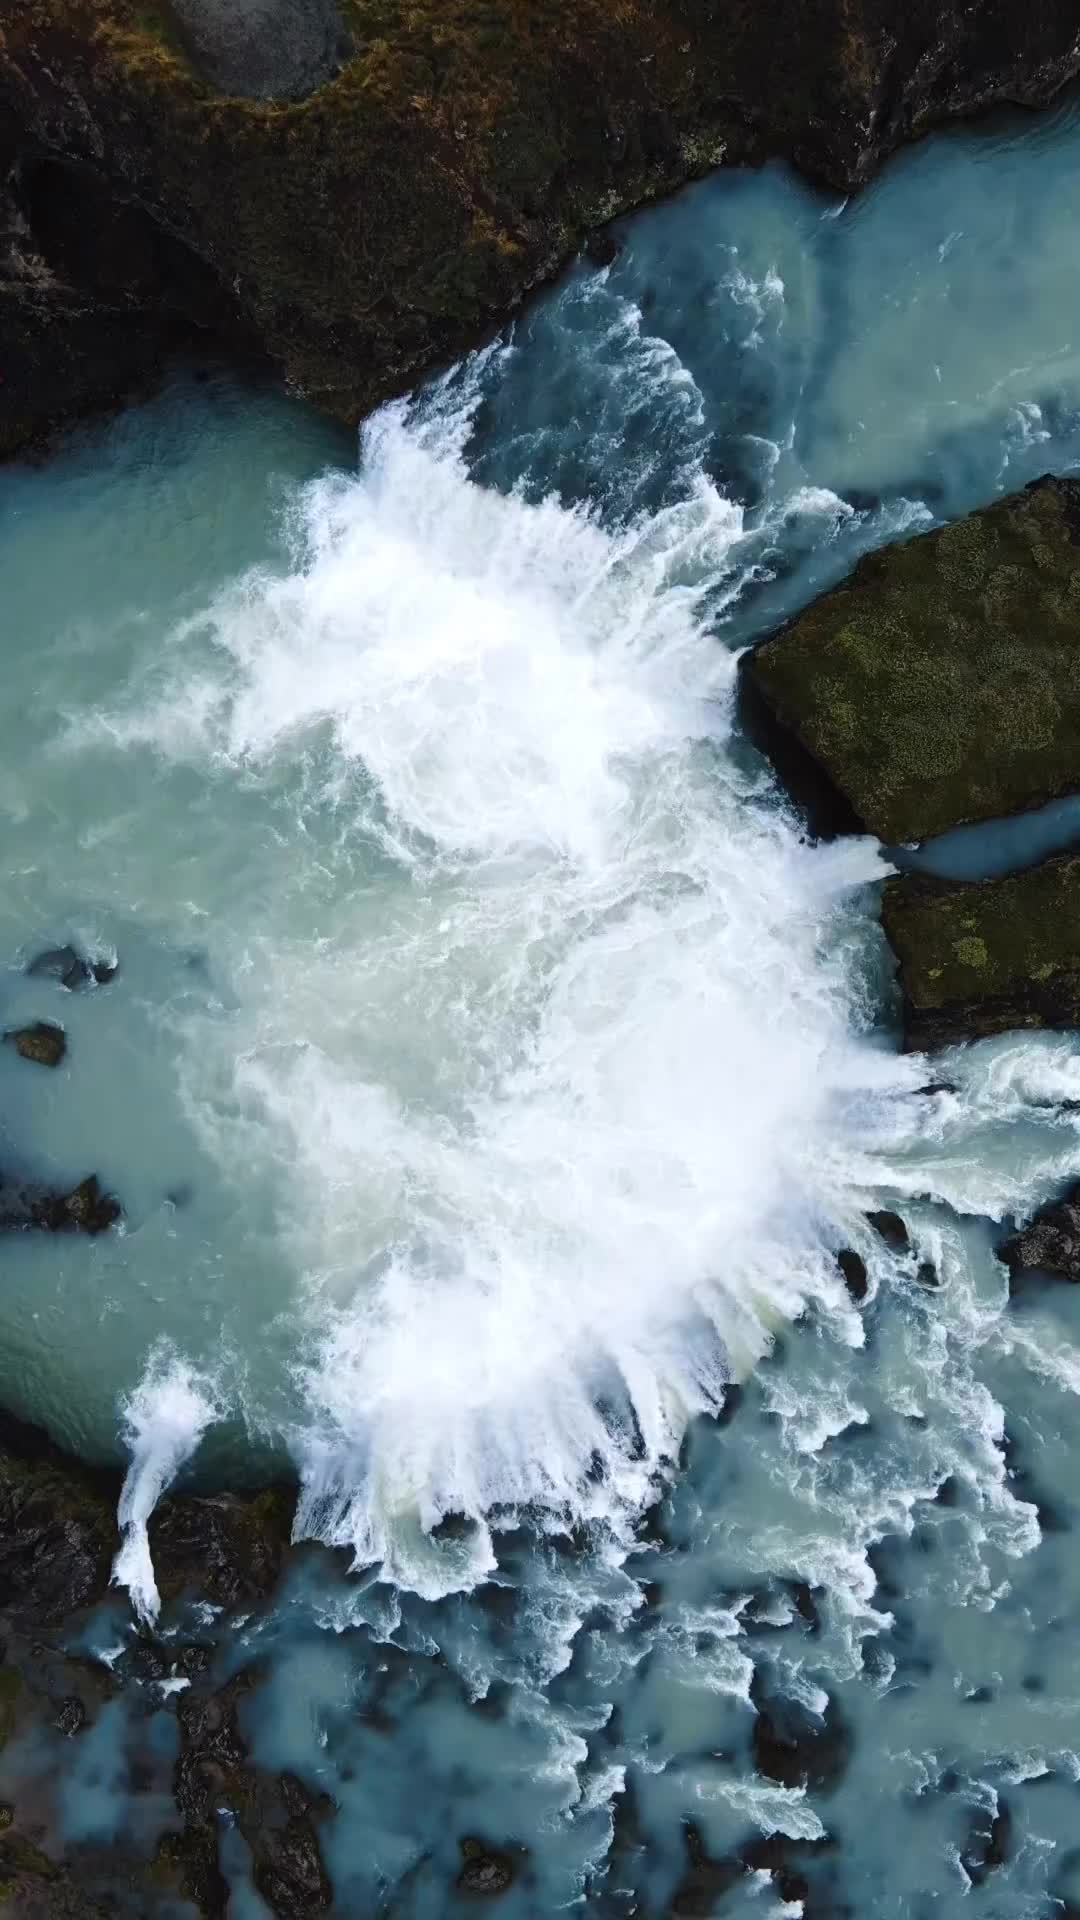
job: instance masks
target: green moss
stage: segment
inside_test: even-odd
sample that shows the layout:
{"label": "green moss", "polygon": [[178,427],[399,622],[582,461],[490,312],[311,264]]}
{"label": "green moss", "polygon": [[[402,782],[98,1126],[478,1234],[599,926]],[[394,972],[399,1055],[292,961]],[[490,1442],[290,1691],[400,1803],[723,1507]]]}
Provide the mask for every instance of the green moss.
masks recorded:
{"label": "green moss", "polygon": [[1048,480],[956,524],[866,558],[845,585],[820,600],[754,654],[746,669],[771,708],[817,760],[869,828],[890,845],[917,842],[962,822],[1007,815],[1080,787],[1080,551],[1076,543],[1080,490],[1076,483]]}
{"label": "green moss", "polygon": [[900,964],[909,1045],[930,1047],[1015,1027],[1080,1025],[1080,856],[1066,854],[1025,872],[976,885],[944,883],[910,875],[888,881],[883,900],[883,925]]}

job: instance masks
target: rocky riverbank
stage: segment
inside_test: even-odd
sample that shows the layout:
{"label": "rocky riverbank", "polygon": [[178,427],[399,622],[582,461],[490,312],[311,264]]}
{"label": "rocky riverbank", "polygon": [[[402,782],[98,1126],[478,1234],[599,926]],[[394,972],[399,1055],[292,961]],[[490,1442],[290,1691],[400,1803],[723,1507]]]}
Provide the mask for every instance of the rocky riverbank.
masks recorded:
{"label": "rocky riverbank", "polygon": [[47,428],[140,387],[177,348],[211,345],[270,366],[296,389],[350,423],[443,358],[461,353],[566,261],[596,225],[713,167],[784,155],[813,177],[845,191],[858,186],[893,148],[934,124],[1001,102],[1042,104],[1080,68],[1080,26],[1067,0],[1019,10],[1008,0],[980,0],[979,7],[915,0],[901,13],[887,0],[790,0],[768,9],[677,0],[555,0],[540,10],[512,0],[341,0],[299,9],[295,0],[250,0],[226,10],[214,0],[8,0],[0,33],[0,453],[10,452]]}
{"label": "rocky riverbank", "polygon": [[[866,828],[891,845],[914,844],[961,824],[1002,818],[1080,789],[1080,485],[1048,477],[968,518],[864,558],[848,581],[824,596],[746,659],[745,674],[760,729],[795,790],[837,829]],[[949,883],[910,873],[887,882],[882,923],[899,962],[906,1046],[927,1050],[1016,1028],[1078,1026],[1080,1017],[1080,857],[1059,856],[1019,874],[975,884]]]}

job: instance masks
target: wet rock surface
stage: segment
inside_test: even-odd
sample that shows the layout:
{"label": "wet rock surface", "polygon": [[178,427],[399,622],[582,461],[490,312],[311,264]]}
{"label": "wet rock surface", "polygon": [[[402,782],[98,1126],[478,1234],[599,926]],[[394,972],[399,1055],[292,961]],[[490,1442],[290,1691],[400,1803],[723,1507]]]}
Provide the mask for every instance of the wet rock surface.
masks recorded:
{"label": "wet rock surface", "polygon": [[1069,0],[1019,10],[1008,0],[970,6],[915,0],[899,14],[890,0],[784,0],[767,10],[740,0],[717,11],[686,0],[554,0],[543,8],[397,0],[362,8],[330,0],[59,0],[7,0],[0,54],[0,226],[9,238],[0,275],[0,450],[10,450],[79,409],[124,398],[181,346],[204,342],[271,363],[298,389],[349,422],[441,360],[472,345],[610,218],[715,166],[781,155],[845,191],[865,181],[886,153],[931,124],[1001,101],[1043,103],[1080,67],[1080,28]]}
{"label": "wet rock surface", "polygon": [[1080,786],[1080,484],[1050,477],[961,521],[864,557],[847,582],[818,600],[750,655],[744,670],[780,725],[795,735],[867,828],[890,845],[917,843],[962,823],[988,820],[1040,805]]}
{"label": "wet rock surface", "polygon": [[88,957],[69,944],[64,946],[45,950],[35,956],[26,969],[29,978],[54,980],[70,992],[79,991],[90,986],[106,984],[114,978],[119,968],[115,960]]}
{"label": "wet rock surface", "polygon": [[13,1046],[22,1059],[54,1069],[59,1065],[66,1052],[66,1038],[62,1028],[44,1022],[40,1022],[4,1035],[5,1041]]}
{"label": "wet rock surface", "polygon": [[295,1498],[294,1489],[274,1486],[248,1498],[226,1493],[205,1497],[194,1496],[163,1501],[150,1521],[149,1538],[159,1591],[164,1599],[177,1597],[188,1591],[228,1611],[266,1598],[278,1582],[289,1545]]}
{"label": "wet rock surface", "polygon": [[77,1232],[94,1236],[106,1231],[122,1217],[119,1200],[102,1189],[97,1176],[90,1175],[67,1193],[58,1193],[0,1174],[0,1232],[34,1230],[62,1233]]}
{"label": "wet rock surface", "polygon": [[1006,1240],[1000,1248],[1000,1257],[1009,1268],[1014,1287],[1026,1273],[1037,1271],[1072,1282],[1080,1282],[1080,1186],[1076,1186],[1060,1201],[1041,1211],[1025,1229]]}
{"label": "wet rock surface", "polygon": [[460,1891],[473,1896],[494,1897],[503,1893],[511,1886],[515,1877],[515,1862],[508,1852],[487,1846],[482,1840],[471,1836],[463,1839],[460,1844],[463,1865],[457,1879],[457,1886]]}
{"label": "wet rock surface", "polygon": [[1015,875],[974,884],[940,882],[909,874],[886,882],[882,908],[883,927],[898,960],[903,997],[905,1046],[929,1050],[1014,1029],[1069,1028],[1080,1025],[1080,856],[1062,855]]}
{"label": "wet rock surface", "polygon": [[756,1712],[752,1740],[754,1764],[759,1774],[787,1788],[810,1788],[819,1793],[827,1793],[836,1787],[847,1766],[851,1736],[834,1701],[830,1701],[819,1717],[792,1699],[770,1691],[759,1672],[752,1683],[751,1698]]}

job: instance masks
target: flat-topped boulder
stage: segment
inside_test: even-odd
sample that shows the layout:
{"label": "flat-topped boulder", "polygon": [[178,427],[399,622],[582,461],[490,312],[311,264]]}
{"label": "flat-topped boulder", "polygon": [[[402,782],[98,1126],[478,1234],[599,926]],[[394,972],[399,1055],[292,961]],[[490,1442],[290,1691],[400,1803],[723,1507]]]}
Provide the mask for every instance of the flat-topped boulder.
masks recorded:
{"label": "flat-topped boulder", "polygon": [[[783,736],[792,735],[867,829],[892,845],[919,843],[961,823],[983,821],[1030,809],[1080,788],[1080,483],[1048,477],[966,519],[867,556],[844,584],[819,599],[748,658],[744,672]],[[1030,944],[1032,965],[1046,964],[1045,929]],[[893,900],[923,900],[915,886]]]}
{"label": "flat-topped boulder", "polygon": [[1023,1028],[1067,1028],[1080,1026],[1080,854],[1062,855],[1024,872],[976,884],[948,883],[910,874],[887,881],[881,914],[885,932],[897,956],[904,999],[904,1040],[908,1050],[932,1050],[956,1042]]}
{"label": "flat-topped boulder", "polygon": [[172,15],[178,35],[200,73],[223,93],[248,98],[303,99],[338,72],[351,46],[336,0],[168,0],[164,12]]}

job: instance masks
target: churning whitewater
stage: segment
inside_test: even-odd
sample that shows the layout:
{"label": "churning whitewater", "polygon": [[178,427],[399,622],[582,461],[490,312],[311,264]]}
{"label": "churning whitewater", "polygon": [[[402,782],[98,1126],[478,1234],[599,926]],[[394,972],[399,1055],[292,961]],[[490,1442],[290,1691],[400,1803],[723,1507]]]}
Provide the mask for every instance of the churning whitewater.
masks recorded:
{"label": "churning whitewater", "polygon": [[[45,1720],[0,1744],[0,1813],[51,1804],[64,1843],[168,1868],[203,1754],[243,1762],[304,1885],[289,1908],[438,1920],[471,1906],[477,1844],[509,1920],[721,1912],[735,1920],[794,1915],[1039,1920],[1080,1910],[1077,1594],[1080,1288],[1011,1282],[998,1253],[1004,1232],[1080,1173],[1080,1042],[1075,1034],[1008,1034],[929,1060],[901,1055],[894,964],[879,930],[883,853],[868,838],[815,846],[740,724],[738,656],[877,547],[1080,462],[1080,110],[918,144],[848,205],[827,204],[780,169],[721,174],[626,224],[609,270],[580,263],[495,346],[350,437],[278,394],[180,370],[160,396],[32,468],[0,470],[6,696],[0,707],[5,1029],[61,1023],[67,1052],[53,1073],[0,1046],[4,1170],[65,1193],[93,1171],[124,1212],[110,1233],[6,1236],[0,1402],[91,1462],[127,1460],[115,1593],[74,1627],[73,1666],[35,1644]],[[197,1507],[199,1543],[292,1502],[231,1500],[292,1472],[301,1489],[296,1531],[346,1548],[289,1555],[265,1607],[227,1582],[178,1594],[177,1529]],[[219,1860],[218,1906],[264,1914],[255,1829],[210,1757],[195,1864]],[[972,876],[1032,858],[1058,826],[1031,817],[934,851]],[[70,992],[31,963],[58,944],[118,963],[108,982]],[[77,1739],[52,1709],[62,1670],[90,1704]],[[866,1262],[866,1294],[850,1298],[836,1254]],[[208,1499],[153,1510],[176,1482]],[[895,1210],[888,1243],[866,1215]]]}
{"label": "churning whitewater", "polygon": [[[601,1519],[622,1535],[676,1458],[689,1418],[714,1409],[810,1301],[841,1342],[863,1341],[834,1256],[852,1245],[881,1273],[885,1257],[863,1217],[885,1195],[931,1192],[996,1216],[1024,1198],[1024,1166],[990,1167],[962,1145],[981,1125],[978,1102],[924,1096],[925,1062],[899,1056],[871,1030],[881,982],[867,885],[885,872],[875,842],[813,846],[733,732],[735,661],[717,626],[756,565],[739,510],[690,462],[671,503],[608,526],[585,507],[494,491],[469,476],[465,450],[491,353],[417,403],[391,406],[365,432],[359,475],[314,481],[290,508],[291,570],[249,572],[176,631],[165,658],[99,724],[117,745],[144,746],[242,787],[284,782],[293,812],[234,968],[230,1017],[187,1021],[180,1067],[190,1116],[238,1177],[262,1163],[299,1290],[290,1318],[297,1406],[286,1433],[304,1483],[296,1526],[429,1596],[471,1584],[494,1566],[490,1518]],[[129,1533],[116,1569],[146,1613],[156,1606],[144,1526],[155,1499],[230,1397],[261,1423],[224,1355],[215,1381],[195,1386],[187,1361],[157,1357],[126,1418],[136,1441],[121,1514]],[[309,840],[334,867],[334,894],[298,926],[295,897]],[[835,495],[804,492],[774,509],[839,519]],[[430,1532],[451,1513],[475,1524],[443,1549]],[[686,383],[672,356],[655,356],[654,379]],[[357,848],[366,849],[367,879],[353,881]]]}

